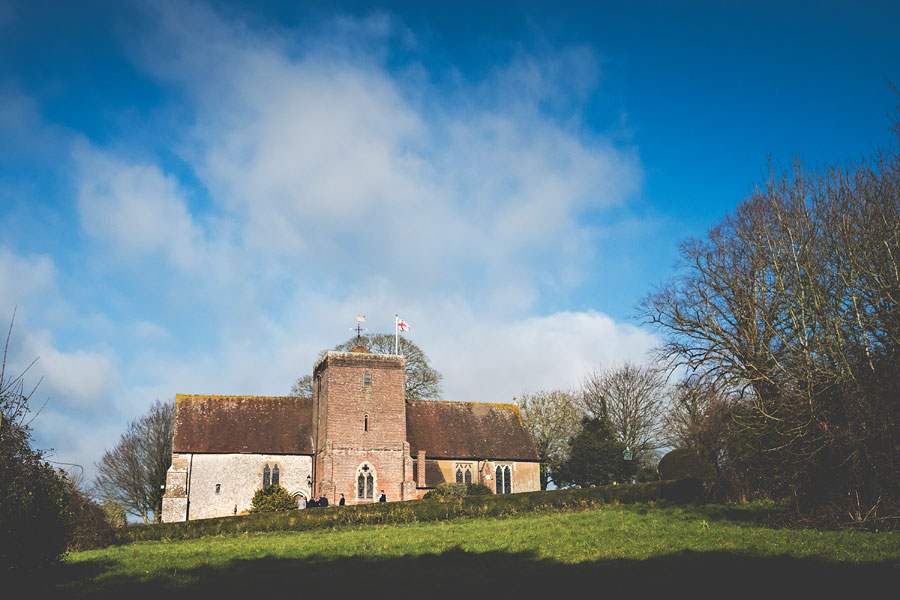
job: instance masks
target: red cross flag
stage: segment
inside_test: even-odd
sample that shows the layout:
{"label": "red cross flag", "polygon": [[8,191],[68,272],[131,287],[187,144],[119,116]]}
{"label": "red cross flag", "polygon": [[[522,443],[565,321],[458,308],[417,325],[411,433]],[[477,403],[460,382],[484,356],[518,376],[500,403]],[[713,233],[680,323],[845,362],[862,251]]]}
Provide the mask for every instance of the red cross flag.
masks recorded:
{"label": "red cross flag", "polygon": [[395,355],[399,354],[399,331],[408,331],[410,328],[408,324],[403,320],[399,318],[399,315],[395,315]]}

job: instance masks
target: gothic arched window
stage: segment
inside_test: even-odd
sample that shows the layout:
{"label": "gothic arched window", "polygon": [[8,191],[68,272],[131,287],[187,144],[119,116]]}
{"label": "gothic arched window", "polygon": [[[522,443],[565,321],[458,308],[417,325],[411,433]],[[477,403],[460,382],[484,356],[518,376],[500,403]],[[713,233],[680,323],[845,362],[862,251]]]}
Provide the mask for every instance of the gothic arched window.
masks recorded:
{"label": "gothic arched window", "polygon": [[272,485],[278,485],[279,483],[279,469],[278,465],[274,465],[273,469],[272,470]]}
{"label": "gothic arched window", "polygon": [[374,471],[366,462],[358,468],[357,475],[357,498],[362,500],[369,499],[373,499],[374,495],[375,482]]}
{"label": "gothic arched window", "polygon": [[470,464],[457,464],[456,467],[456,471],[455,475],[456,483],[464,483],[468,485],[472,484],[472,470]]}
{"label": "gothic arched window", "polygon": [[511,469],[509,465],[497,465],[495,474],[496,476],[495,482],[497,494],[506,493],[511,493]]}
{"label": "gothic arched window", "polygon": [[263,487],[268,487],[271,483],[271,473],[270,468],[268,464],[266,464],[263,471]]}

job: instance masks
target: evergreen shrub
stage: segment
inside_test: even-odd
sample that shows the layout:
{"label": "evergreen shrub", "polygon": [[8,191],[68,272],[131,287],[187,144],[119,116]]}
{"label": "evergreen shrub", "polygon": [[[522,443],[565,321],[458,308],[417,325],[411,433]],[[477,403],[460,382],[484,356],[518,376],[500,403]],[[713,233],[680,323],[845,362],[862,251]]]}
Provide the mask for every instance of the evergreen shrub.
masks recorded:
{"label": "evergreen shrub", "polygon": [[258,489],[255,493],[251,501],[250,513],[276,512],[296,509],[297,505],[296,501],[286,489],[279,485],[275,484]]}
{"label": "evergreen shrub", "polygon": [[31,448],[29,430],[12,420],[0,397],[0,499],[0,573],[18,576],[56,562],[63,557],[70,539],[72,526],[69,485],[64,473],[55,469],[44,460],[40,452]]}
{"label": "evergreen shrub", "polygon": [[477,483],[468,485],[466,496],[479,496],[492,495],[493,491],[484,484]]}
{"label": "evergreen shrub", "polygon": [[690,477],[705,481],[715,479],[715,470],[712,464],[695,452],[685,449],[677,449],[667,453],[660,461],[657,468],[661,480],[676,480]]}

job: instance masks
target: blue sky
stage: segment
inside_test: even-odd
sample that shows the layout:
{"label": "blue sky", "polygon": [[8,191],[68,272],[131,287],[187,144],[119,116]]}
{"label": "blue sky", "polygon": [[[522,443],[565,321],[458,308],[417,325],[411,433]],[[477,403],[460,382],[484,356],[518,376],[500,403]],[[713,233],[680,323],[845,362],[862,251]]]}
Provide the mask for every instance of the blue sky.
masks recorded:
{"label": "blue sky", "polygon": [[370,331],[391,331],[395,312],[412,325],[410,335],[443,374],[446,400],[504,401],[524,392],[577,385],[587,370],[625,360],[642,360],[657,339],[633,318],[636,302],[673,273],[679,240],[703,235],[762,180],[768,158],[785,167],[798,157],[813,165],[859,158],[886,142],[900,77],[900,4],[887,2],[705,3],[629,2],[551,3],[373,3],[0,2],[0,323],[17,313],[9,361],[13,371],[39,359],[29,373],[42,413],[33,423],[39,445],[87,469],[154,400],[184,393],[283,395],[296,377],[308,373],[320,350],[344,341],[357,314],[366,314]]}

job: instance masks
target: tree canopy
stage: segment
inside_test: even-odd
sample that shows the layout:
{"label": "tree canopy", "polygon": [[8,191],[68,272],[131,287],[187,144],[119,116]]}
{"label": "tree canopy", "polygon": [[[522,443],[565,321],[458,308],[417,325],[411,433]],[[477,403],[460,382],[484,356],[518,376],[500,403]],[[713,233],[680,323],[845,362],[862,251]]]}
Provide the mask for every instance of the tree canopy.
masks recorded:
{"label": "tree canopy", "polygon": [[575,485],[582,487],[597,485],[607,485],[614,482],[629,480],[633,473],[633,461],[626,461],[624,457],[625,444],[615,438],[608,420],[601,417],[597,418],[586,417],[582,420],[580,430],[571,441],[567,458],[555,466],[551,473],[551,479],[560,486]]}
{"label": "tree canopy", "polygon": [[663,445],[661,438],[662,418],[666,396],[665,380],[659,369],[627,362],[620,366],[593,371],[586,376],[579,399],[579,403],[584,413],[592,417],[607,419],[611,431],[614,437],[632,450],[635,460],[645,463],[655,458],[654,452]]}
{"label": "tree canopy", "polygon": [[837,515],[860,510],[860,506],[900,512],[900,336],[900,125],[895,121],[893,146],[861,162],[813,169],[799,162],[786,172],[772,167],[765,182],[702,239],[690,239],[681,244],[681,267],[675,277],[643,301],[640,313],[665,336],[662,358],[730,391],[739,400],[734,413],[736,430],[742,432],[743,472],[766,472],[758,481],[768,494],[795,494],[799,505],[809,512],[832,505]]}
{"label": "tree canopy", "polygon": [[579,432],[581,424],[581,415],[576,404],[576,394],[570,391],[558,390],[538,391],[533,394],[523,394],[519,400],[521,418],[534,443],[540,459],[540,468],[541,488],[546,489],[551,471],[567,457],[571,439]]}
{"label": "tree canopy", "polygon": [[[440,397],[442,375],[430,365],[427,355],[414,343],[401,335],[399,339],[399,354],[406,357],[406,400],[412,400],[417,399],[432,400]],[[390,334],[363,334],[358,336],[355,335],[341,344],[335,346],[334,350],[347,352],[359,346],[377,354],[394,354],[395,336]],[[312,375],[306,375],[299,378],[292,386],[290,396],[312,397]]]}

